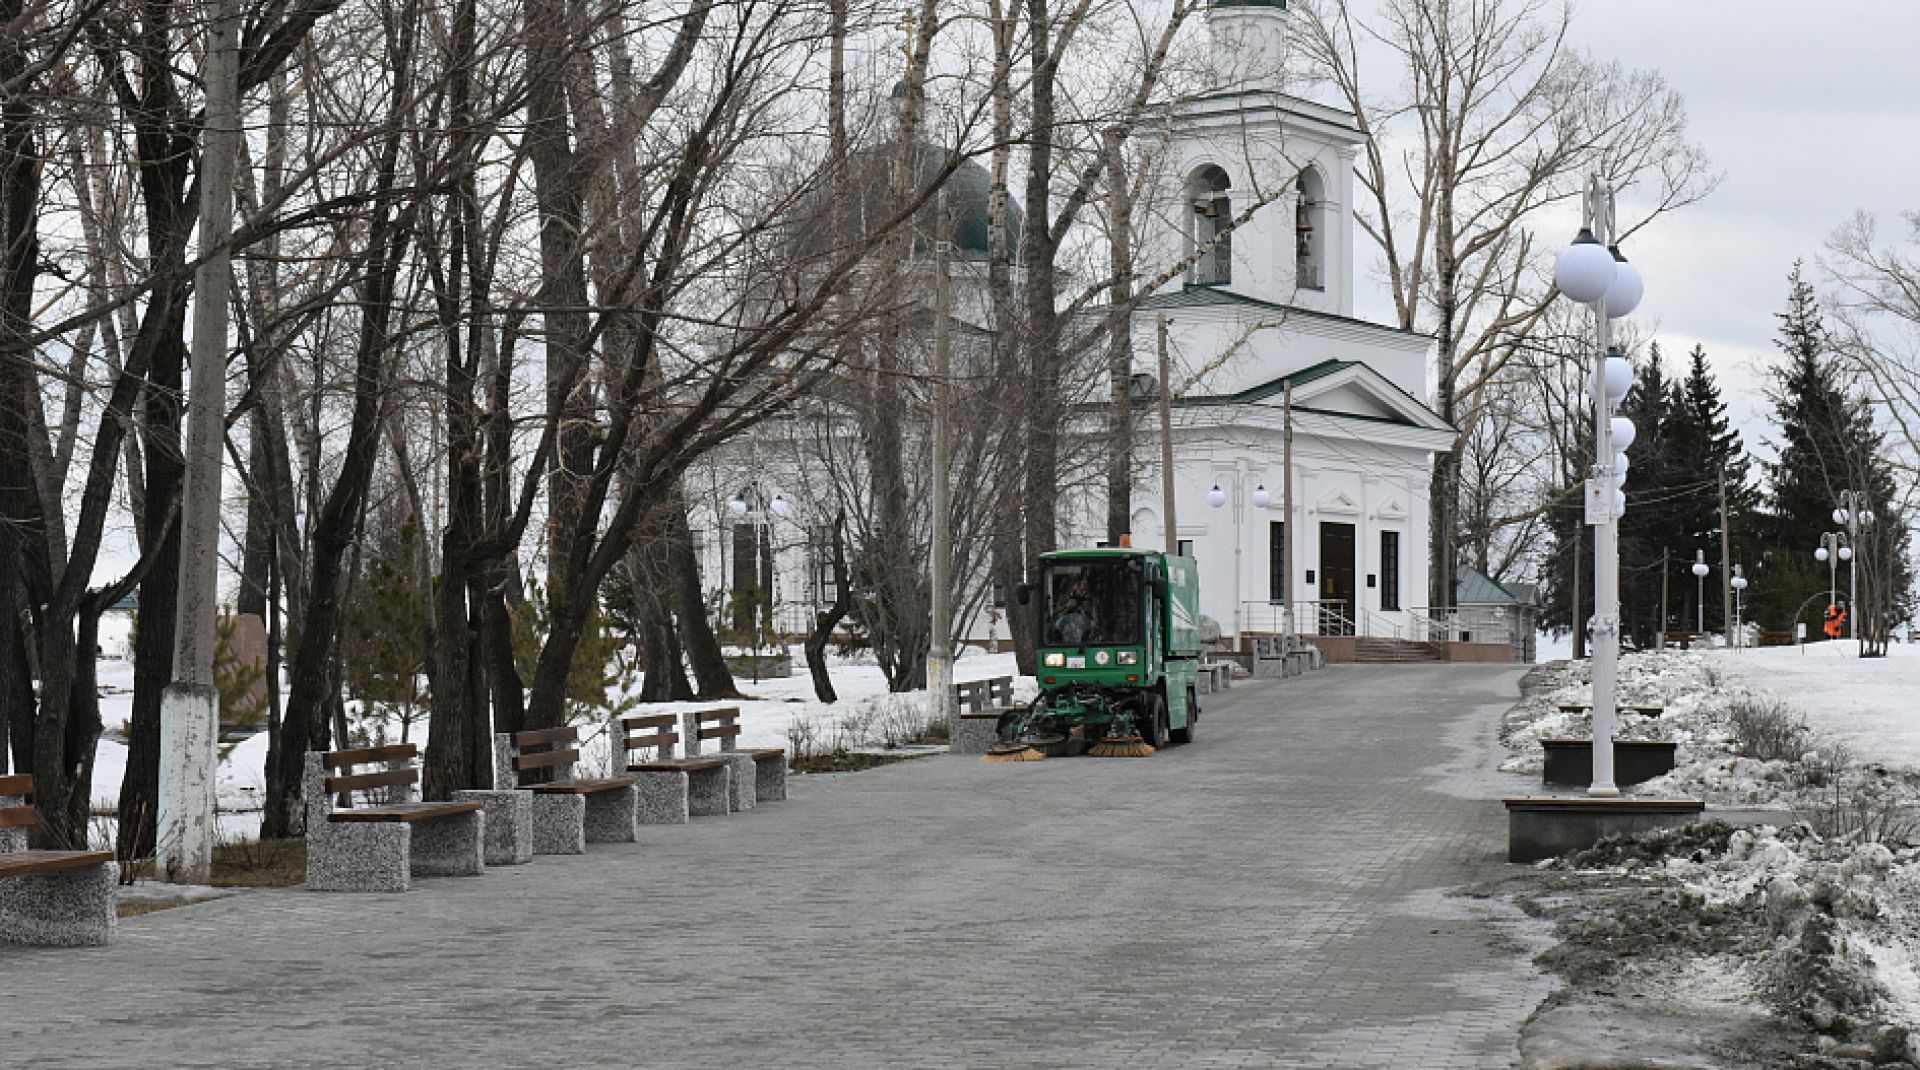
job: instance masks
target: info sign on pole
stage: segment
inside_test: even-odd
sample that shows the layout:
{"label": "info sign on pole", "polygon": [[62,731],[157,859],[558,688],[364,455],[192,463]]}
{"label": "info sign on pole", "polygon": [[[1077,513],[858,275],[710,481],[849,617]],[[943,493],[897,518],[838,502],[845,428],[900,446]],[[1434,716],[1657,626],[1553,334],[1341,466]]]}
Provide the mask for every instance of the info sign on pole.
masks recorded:
{"label": "info sign on pole", "polygon": [[1585,524],[1592,526],[1604,525],[1611,520],[1612,499],[1612,481],[1600,478],[1589,478],[1585,483]]}

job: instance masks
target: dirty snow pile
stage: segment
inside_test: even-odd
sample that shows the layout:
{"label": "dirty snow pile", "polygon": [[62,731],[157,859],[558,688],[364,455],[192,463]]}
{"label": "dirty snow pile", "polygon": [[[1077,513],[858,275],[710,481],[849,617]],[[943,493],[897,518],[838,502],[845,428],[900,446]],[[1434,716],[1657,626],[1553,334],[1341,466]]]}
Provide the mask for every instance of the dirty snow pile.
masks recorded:
{"label": "dirty snow pile", "polygon": [[[1672,740],[1679,742],[1677,762],[1684,764],[1694,757],[1727,752],[1731,737],[1726,705],[1732,696],[1722,689],[1722,673],[1708,654],[1674,651],[1623,654],[1618,666],[1616,692],[1620,713],[1614,738]],[[1590,738],[1592,729],[1590,712],[1562,712],[1561,706],[1591,706],[1592,696],[1589,661],[1567,661],[1540,665],[1523,682],[1523,700],[1508,712],[1501,728],[1501,741],[1513,754],[1499,766],[1505,772],[1538,773],[1542,766],[1541,739]],[[1660,716],[1648,716],[1628,711],[1630,706],[1665,706]]]}
{"label": "dirty snow pile", "polygon": [[1736,829],[1721,822],[1707,822],[1631,838],[1613,838],[1542,868],[1603,874],[1646,891],[1630,899],[1614,896],[1621,909],[1591,908],[1561,927],[1568,944],[1556,950],[1560,968],[1584,953],[1610,975],[1604,982],[1634,987],[1644,995],[1683,998],[1709,964],[1729,999],[1761,1002],[1817,1038],[1819,1065],[1900,1065],[1920,1062],[1920,850],[1905,844],[1914,826],[1897,815],[1837,815],[1823,832],[1807,824]]}
{"label": "dirty snow pile", "polygon": [[[1829,805],[1836,799],[1920,801],[1920,746],[1883,748],[1875,735],[1857,730],[1860,720],[1909,720],[1910,697],[1920,686],[1920,657],[1839,663],[1831,660],[1842,644],[1828,644],[1817,658],[1794,651],[1653,651],[1624,654],[1619,663],[1618,701],[1622,708],[1615,738],[1676,741],[1675,772],[1636,787],[1637,795],[1687,795],[1717,806],[1801,809]],[[1500,735],[1509,752],[1501,771],[1538,774],[1542,763],[1541,739],[1591,737],[1590,714],[1562,712],[1560,706],[1592,703],[1589,662],[1557,662],[1537,668],[1523,683],[1524,699],[1505,716]],[[1823,696],[1819,674],[1768,671],[1789,658],[1801,658],[1799,665],[1824,661],[1828,689],[1838,686],[1850,699],[1844,707]],[[1645,716],[1624,708],[1635,705],[1664,706],[1659,716]],[[1857,681],[1863,674],[1874,681],[1866,686]],[[1890,664],[1911,673],[1885,671]],[[1776,691],[1774,681],[1792,685]]]}

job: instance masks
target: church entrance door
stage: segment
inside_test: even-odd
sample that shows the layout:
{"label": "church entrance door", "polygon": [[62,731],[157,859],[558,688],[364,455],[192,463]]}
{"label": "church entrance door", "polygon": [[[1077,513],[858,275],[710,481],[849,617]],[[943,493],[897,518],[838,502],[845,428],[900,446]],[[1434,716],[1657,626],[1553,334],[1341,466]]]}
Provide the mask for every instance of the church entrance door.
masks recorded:
{"label": "church entrance door", "polygon": [[1320,526],[1320,635],[1351,635],[1355,633],[1354,623],[1357,619],[1356,596],[1355,528],[1353,524],[1322,522]]}

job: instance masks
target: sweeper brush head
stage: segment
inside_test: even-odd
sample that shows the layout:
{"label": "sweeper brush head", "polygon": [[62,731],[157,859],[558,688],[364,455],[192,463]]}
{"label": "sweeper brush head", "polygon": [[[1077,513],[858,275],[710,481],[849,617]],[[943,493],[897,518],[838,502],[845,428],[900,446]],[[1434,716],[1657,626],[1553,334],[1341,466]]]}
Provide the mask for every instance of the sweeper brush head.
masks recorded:
{"label": "sweeper brush head", "polygon": [[1046,755],[1033,747],[1022,744],[996,744],[981,759],[988,762],[1027,762],[1044,760]]}
{"label": "sweeper brush head", "polygon": [[1146,743],[1138,734],[1123,738],[1106,737],[1088,749],[1088,754],[1098,757],[1143,757],[1152,756],[1156,751],[1154,747]]}

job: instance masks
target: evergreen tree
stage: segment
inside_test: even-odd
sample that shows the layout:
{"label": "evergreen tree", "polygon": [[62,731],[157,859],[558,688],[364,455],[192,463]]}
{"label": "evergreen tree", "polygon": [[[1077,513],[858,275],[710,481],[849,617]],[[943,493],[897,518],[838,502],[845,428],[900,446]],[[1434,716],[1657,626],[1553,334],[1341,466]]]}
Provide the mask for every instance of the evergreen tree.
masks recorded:
{"label": "evergreen tree", "polygon": [[[1775,370],[1769,395],[1779,427],[1778,460],[1767,464],[1768,504],[1763,565],[1755,585],[1754,609],[1769,626],[1791,628],[1796,619],[1808,623],[1809,638],[1819,637],[1818,612],[1796,616],[1801,606],[1825,604],[1827,575],[1799,567],[1820,545],[1822,534],[1838,530],[1832,515],[1843,489],[1863,493],[1872,513],[1884,521],[1870,529],[1856,550],[1866,558],[1860,622],[1871,632],[1880,633],[1888,620],[1904,619],[1910,606],[1911,570],[1906,560],[1906,539],[1893,504],[1893,481],[1881,434],[1873,426],[1872,407],[1835,358],[1816,295],[1796,264],[1789,276],[1789,296],[1776,343],[1787,360]],[[1845,599],[1848,566],[1840,565],[1836,585]]]}
{"label": "evergreen tree", "polygon": [[1616,410],[1636,426],[1636,438],[1629,452],[1628,478],[1625,485],[1628,507],[1619,524],[1620,605],[1623,637],[1636,646],[1647,648],[1664,625],[1661,620],[1661,571],[1664,552],[1672,542],[1677,501],[1670,488],[1689,476],[1689,470],[1669,442],[1677,396],[1676,386],[1667,374],[1658,343],[1652,343],[1636,371],[1635,382]]}
{"label": "evergreen tree", "polygon": [[[1721,567],[1722,505],[1719,494],[1719,477],[1725,473],[1727,523],[1732,562],[1754,571],[1763,534],[1755,526],[1759,495],[1752,485],[1750,466],[1739,435],[1726,416],[1727,408],[1703,347],[1697,344],[1689,354],[1686,376],[1675,384],[1664,439],[1675,475],[1665,488],[1669,497],[1667,542],[1675,551],[1669,561],[1670,627],[1691,629],[1703,616],[1708,631],[1725,630],[1725,576]],[[1703,589],[1690,572],[1696,551],[1703,551],[1713,571],[1704,586],[1704,614],[1695,604]]]}

